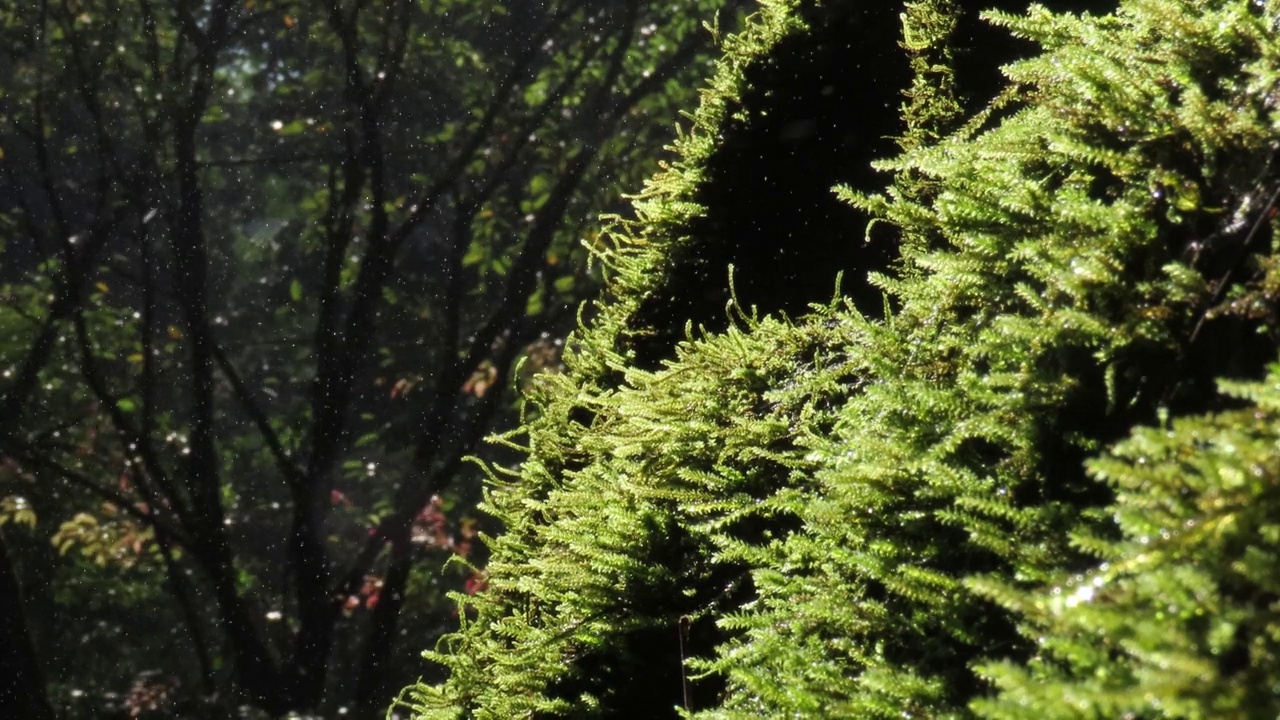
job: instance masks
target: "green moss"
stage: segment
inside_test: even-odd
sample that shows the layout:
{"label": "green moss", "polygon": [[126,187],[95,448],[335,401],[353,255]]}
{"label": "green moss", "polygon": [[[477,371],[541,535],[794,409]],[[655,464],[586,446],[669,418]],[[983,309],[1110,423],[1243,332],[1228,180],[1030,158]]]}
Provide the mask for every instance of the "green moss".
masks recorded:
{"label": "green moss", "polygon": [[[769,3],[745,35],[726,42],[727,58],[681,146],[683,159],[638,198],[639,224],[620,226],[619,245],[600,257],[616,273],[611,297],[575,338],[569,374],[543,379],[526,426],[528,459],[512,477],[495,477],[487,504],[508,529],[492,542],[489,591],[459,600],[468,623],[431,657],[453,673],[443,686],[411,688],[406,702],[423,716],[646,715],[884,717],[1067,716],[1238,717],[1277,704],[1270,469],[1275,463],[1272,385],[1233,385],[1236,401],[1215,392],[1219,376],[1257,377],[1276,356],[1275,201],[1280,184],[1280,5],[1235,0],[1135,0],[1112,15],[995,14],[992,21],[1041,46],[1041,54],[1006,67],[1010,85],[988,108],[965,121],[951,81],[952,9],[940,2],[918,2],[906,14],[911,68],[899,158],[879,164],[893,182],[881,195],[859,180],[840,195],[899,241],[896,260],[871,277],[886,311],[869,315],[859,290],[793,320],[731,311],[733,321],[672,346],[653,299],[678,291],[683,266],[718,241],[690,232],[712,211],[700,203],[719,128],[743,120],[734,109],[749,67],[801,29],[791,4]],[[1084,470],[1085,462],[1145,423],[1209,411],[1217,414],[1138,434]],[[1106,586],[1098,602],[1079,602],[1081,588]],[[1160,619],[1165,596],[1179,608]]]}
{"label": "green moss", "polygon": [[1182,718],[1275,717],[1280,709],[1280,485],[1277,481],[1277,449],[1280,445],[1280,366],[1273,366],[1264,383],[1223,383],[1227,395],[1247,402],[1244,408],[1174,421],[1167,427],[1143,428],[1088,465],[1092,475],[1118,491],[1111,511],[1122,537],[1083,535],[1075,540],[1101,561],[1084,573],[1059,575],[1043,587],[1027,593],[987,578],[973,578],[968,584],[1021,618],[1025,635],[1036,639],[1036,652],[1027,664],[991,663],[979,669],[999,687],[998,695],[972,703],[979,716],[993,718],[1022,718],[1032,711],[1045,718],[1103,717]]}

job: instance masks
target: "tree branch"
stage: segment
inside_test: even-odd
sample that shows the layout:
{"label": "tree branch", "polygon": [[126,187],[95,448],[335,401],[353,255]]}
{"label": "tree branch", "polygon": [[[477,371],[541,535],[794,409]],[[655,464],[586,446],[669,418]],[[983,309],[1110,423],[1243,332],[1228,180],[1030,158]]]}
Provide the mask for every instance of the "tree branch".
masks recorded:
{"label": "tree branch", "polygon": [[[148,436],[141,434],[131,423],[120,408],[118,398],[109,391],[98,369],[95,355],[82,313],[76,315],[73,321],[80,350],[81,373],[100,404],[105,407],[119,438],[124,455],[132,462],[135,458],[128,456],[131,448],[137,453],[136,457],[142,460],[143,476],[140,486],[151,492],[149,478],[155,480],[165,504],[174,510],[180,521],[187,521],[190,517],[190,511],[170,481]],[[153,505],[157,504],[155,495],[148,499]]]}
{"label": "tree branch", "polygon": [[[524,315],[522,308],[545,260],[545,254],[583,178],[596,159],[603,144],[632,107],[653,92],[693,58],[706,40],[691,35],[665,62],[618,99],[608,102],[622,70],[628,43],[620,43],[612,55],[610,67],[593,100],[600,108],[601,121],[584,148],[575,154],[553,188],[545,205],[541,208],[520,255],[509,274],[509,280],[500,303],[480,329],[472,337],[466,356],[441,369],[431,415],[424,419],[423,431],[414,453],[415,476],[407,479],[395,497],[393,512],[375,528],[359,554],[342,575],[336,594],[343,597],[359,588],[359,583],[386,544],[407,533],[414,516],[431,496],[444,490],[445,478],[429,471],[433,460],[438,461],[438,451],[444,430],[456,419],[461,407],[461,389],[467,374],[497,349],[500,373],[505,377],[511,361],[520,348],[518,340]],[[462,448],[442,463],[447,466],[461,458],[467,451]],[[631,2],[632,13],[639,6]]]}
{"label": "tree branch", "polygon": [[583,4],[585,0],[573,0],[555,14],[535,33],[530,36],[529,41],[506,74],[481,115],[481,120],[436,183],[409,205],[410,212],[405,221],[395,230],[392,245],[398,248],[421,224],[433,211],[441,196],[462,177],[468,165],[474,160],[486,141],[491,138],[491,133],[501,111],[509,105],[512,93],[527,74],[543,43],[561,28],[566,19]]}
{"label": "tree branch", "polygon": [[184,31],[179,37],[190,37],[198,51],[192,66],[191,90],[174,121],[174,159],[178,199],[170,245],[173,254],[179,300],[190,353],[192,403],[190,445],[186,474],[191,502],[193,540],[204,558],[222,619],[235,659],[235,669],[241,686],[266,710],[279,715],[292,706],[291,688],[281,681],[281,674],[264,641],[250,617],[240,593],[232,551],[225,532],[219,459],[214,429],[214,345],[208,317],[207,260],[203,223],[203,197],[196,151],[196,135],[211,92],[213,75],[226,33],[229,12],[236,0],[222,0],[211,8],[207,33],[199,28],[187,7],[178,4],[179,19]]}
{"label": "tree branch", "polygon": [[215,359],[223,374],[227,379],[245,411],[254,423],[276,462],[277,468],[292,487],[300,486],[304,479],[301,470],[293,461],[288,450],[283,447],[278,434],[271,426],[269,419],[252,396],[251,392],[221,348],[215,343],[212,349]]}
{"label": "tree branch", "polygon": [[[69,485],[83,489],[95,497],[114,506],[148,526],[152,527],[186,547],[191,548],[190,538],[175,521],[181,521],[175,514],[172,521],[163,514],[164,506],[153,503],[148,503],[142,498],[132,497],[97,482],[88,476],[50,459],[33,447],[25,443],[11,442],[6,444],[6,453],[25,465],[53,473]],[[145,509],[138,507],[138,503],[144,503]]]}

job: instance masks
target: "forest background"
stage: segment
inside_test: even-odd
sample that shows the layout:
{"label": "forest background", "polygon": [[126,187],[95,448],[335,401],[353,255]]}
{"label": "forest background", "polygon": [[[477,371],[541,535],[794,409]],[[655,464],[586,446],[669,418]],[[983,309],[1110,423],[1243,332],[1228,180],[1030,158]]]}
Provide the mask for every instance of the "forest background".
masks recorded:
{"label": "forest background", "polygon": [[501,449],[479,441],[516,421],[514,397],[539,371],[557,371],[563,338],[600,279],[584,248],[600,241],[600,214],[627,211],[621,197],[652,173],[707,73],[718,28],[735,24],[743,4],[730,0],[500,2],[440,0],[42,0],[0,4],[0,515],[1,715],[26,717],[271,716],[295,712],[380,716],[398,688],[433,671],[417,655],[458,623],[448,591],[475,592],[484,577],[448,557],[480,564],[479,473],[463,461],[470,453],[501,460]]}

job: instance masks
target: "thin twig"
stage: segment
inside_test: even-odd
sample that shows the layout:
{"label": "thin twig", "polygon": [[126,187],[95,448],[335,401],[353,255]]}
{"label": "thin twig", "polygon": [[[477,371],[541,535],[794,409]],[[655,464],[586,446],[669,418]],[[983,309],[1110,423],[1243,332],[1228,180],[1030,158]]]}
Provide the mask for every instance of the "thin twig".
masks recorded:
{"label": "thin twig", "polygon": [[1276,190],[1262,209],[1240,247],[1236,256],[1230,264],[1226,272],[1216,285],[1212,298],[1205,312],[1200,317],[1190,337],[1189,344],[1194,344],[1211,311],[1220,301],[1230,283],[1232,275],[1244,257],[1263,224],[1269,217],[1270,212],[1280,200],[1280,186]]}

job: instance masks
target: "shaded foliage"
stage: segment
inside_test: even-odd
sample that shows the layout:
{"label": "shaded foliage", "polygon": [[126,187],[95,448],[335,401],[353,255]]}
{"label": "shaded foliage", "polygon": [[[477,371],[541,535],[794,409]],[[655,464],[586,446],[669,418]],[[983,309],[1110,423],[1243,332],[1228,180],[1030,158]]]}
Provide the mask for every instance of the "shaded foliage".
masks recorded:
{"label": "shaded foliage", "polygon": [[444,591],[478,587],[474,569],[438,570],[448,556],[472,556],[477,475],[461,462],[485,433],[512,422],[511,391],[538,370],[559,368],[560,339],[579,302],[594,293],[600,275],[584,262],[598,213],[620,209],[619,191],[653,172],[679,108],[691,99],[712,39],[702,22],[736,23],[735,2],[526,2],[238,0],[53,0],[0,7],[0,414],[0,521],[29,512],[35,527],[9,533],[56,703],[73,715],[112,712],[227,712],[244,704],[265,712],[362,710],[379,714],[392,690],[415,676],[412,646],[456,626]]}

